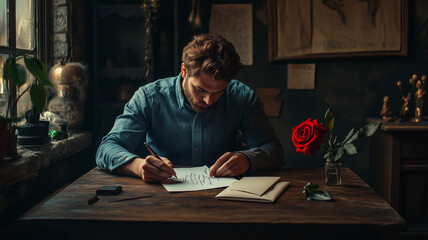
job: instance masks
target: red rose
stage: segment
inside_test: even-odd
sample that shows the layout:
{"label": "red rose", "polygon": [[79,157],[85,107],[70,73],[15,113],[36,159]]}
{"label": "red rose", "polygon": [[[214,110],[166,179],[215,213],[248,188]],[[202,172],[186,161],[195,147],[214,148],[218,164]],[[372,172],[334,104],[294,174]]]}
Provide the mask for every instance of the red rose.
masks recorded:
{"label": "red rose", "polygon": [[323,140],[323,138],[327,130],[323,123],[318,123],[318,118],[312,121],[309,117],[308,119],[299,125],[293,128],[292,133],[292,140],[296,148],[296,153],[301,153],[306,154],[306,153],[310,156],[316,152],[319,148]]}

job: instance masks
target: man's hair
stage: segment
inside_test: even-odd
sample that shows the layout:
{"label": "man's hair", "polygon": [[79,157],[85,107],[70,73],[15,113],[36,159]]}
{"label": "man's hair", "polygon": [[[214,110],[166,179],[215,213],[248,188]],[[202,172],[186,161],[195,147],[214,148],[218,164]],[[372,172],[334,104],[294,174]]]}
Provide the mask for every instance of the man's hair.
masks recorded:
{"label": "man's hair", "polygon": [[242,66],[239,55],[236,51],[232,43],[218,35],[204,34],[194,36],[192,41],[183,49],[182,60],[188,72],[189,76],[197,76],[202,72],[210,76],[216,80],[230,81],[234,79]]}

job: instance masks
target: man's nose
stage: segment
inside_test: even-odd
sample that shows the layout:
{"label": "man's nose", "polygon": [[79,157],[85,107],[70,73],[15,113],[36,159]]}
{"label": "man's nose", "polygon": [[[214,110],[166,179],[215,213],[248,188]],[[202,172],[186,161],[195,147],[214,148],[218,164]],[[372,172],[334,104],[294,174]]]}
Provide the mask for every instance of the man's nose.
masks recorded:
{"label": "man's nose", "polygon": [[214,102],[214,95],[212,94],[208,94],[206,95],[205,95],[203,99],[206,104],[209,105],[213,104]]}

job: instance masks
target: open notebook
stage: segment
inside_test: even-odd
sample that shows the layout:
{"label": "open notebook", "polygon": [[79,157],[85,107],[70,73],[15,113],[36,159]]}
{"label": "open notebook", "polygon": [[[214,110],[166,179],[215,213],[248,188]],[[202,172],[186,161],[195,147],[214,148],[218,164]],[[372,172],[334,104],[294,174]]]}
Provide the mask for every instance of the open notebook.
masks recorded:
{"label": "open notebook", "polygon": [[240,180],[233,183],[228,187],[217,195],[216,198],[223,200],[248,201],[255,202],[269,203],[273,203],[290,184],[290,182],[283,181],[279,182],[280,177],[245,177]]}

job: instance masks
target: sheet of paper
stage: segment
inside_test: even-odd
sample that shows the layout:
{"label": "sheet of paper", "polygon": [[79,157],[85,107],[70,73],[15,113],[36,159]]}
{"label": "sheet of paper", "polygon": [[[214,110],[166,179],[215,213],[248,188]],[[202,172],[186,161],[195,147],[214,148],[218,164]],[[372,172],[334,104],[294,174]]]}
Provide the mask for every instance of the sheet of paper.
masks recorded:
{"label": "sheet of paper", "polygon": [[226,177],[222,177],[214,178],[209,176],[210,169],[206,166],[200,166],[202,167],[178,168],[174,168],[178,179],[172,178],[162,182],[162,184],[168,192],[172,192],[195,191],[209,189],[219,188],[228,186],[237,180],[234,178]]}
{"label": "sheet of paper", "polygon": [[290,89],[311,89],[311,90],[315,89],[315,64],[288,64],[287,71],[287,88]]}
{"label": "sheet of paper", "polygon": [[209,32],[212,34],[217,34],[222,36],[231,42],[240,56],[241,62],[245,65],[253,65],[253,29],[252,4],[213,4],[212,7],[209,26]]}

